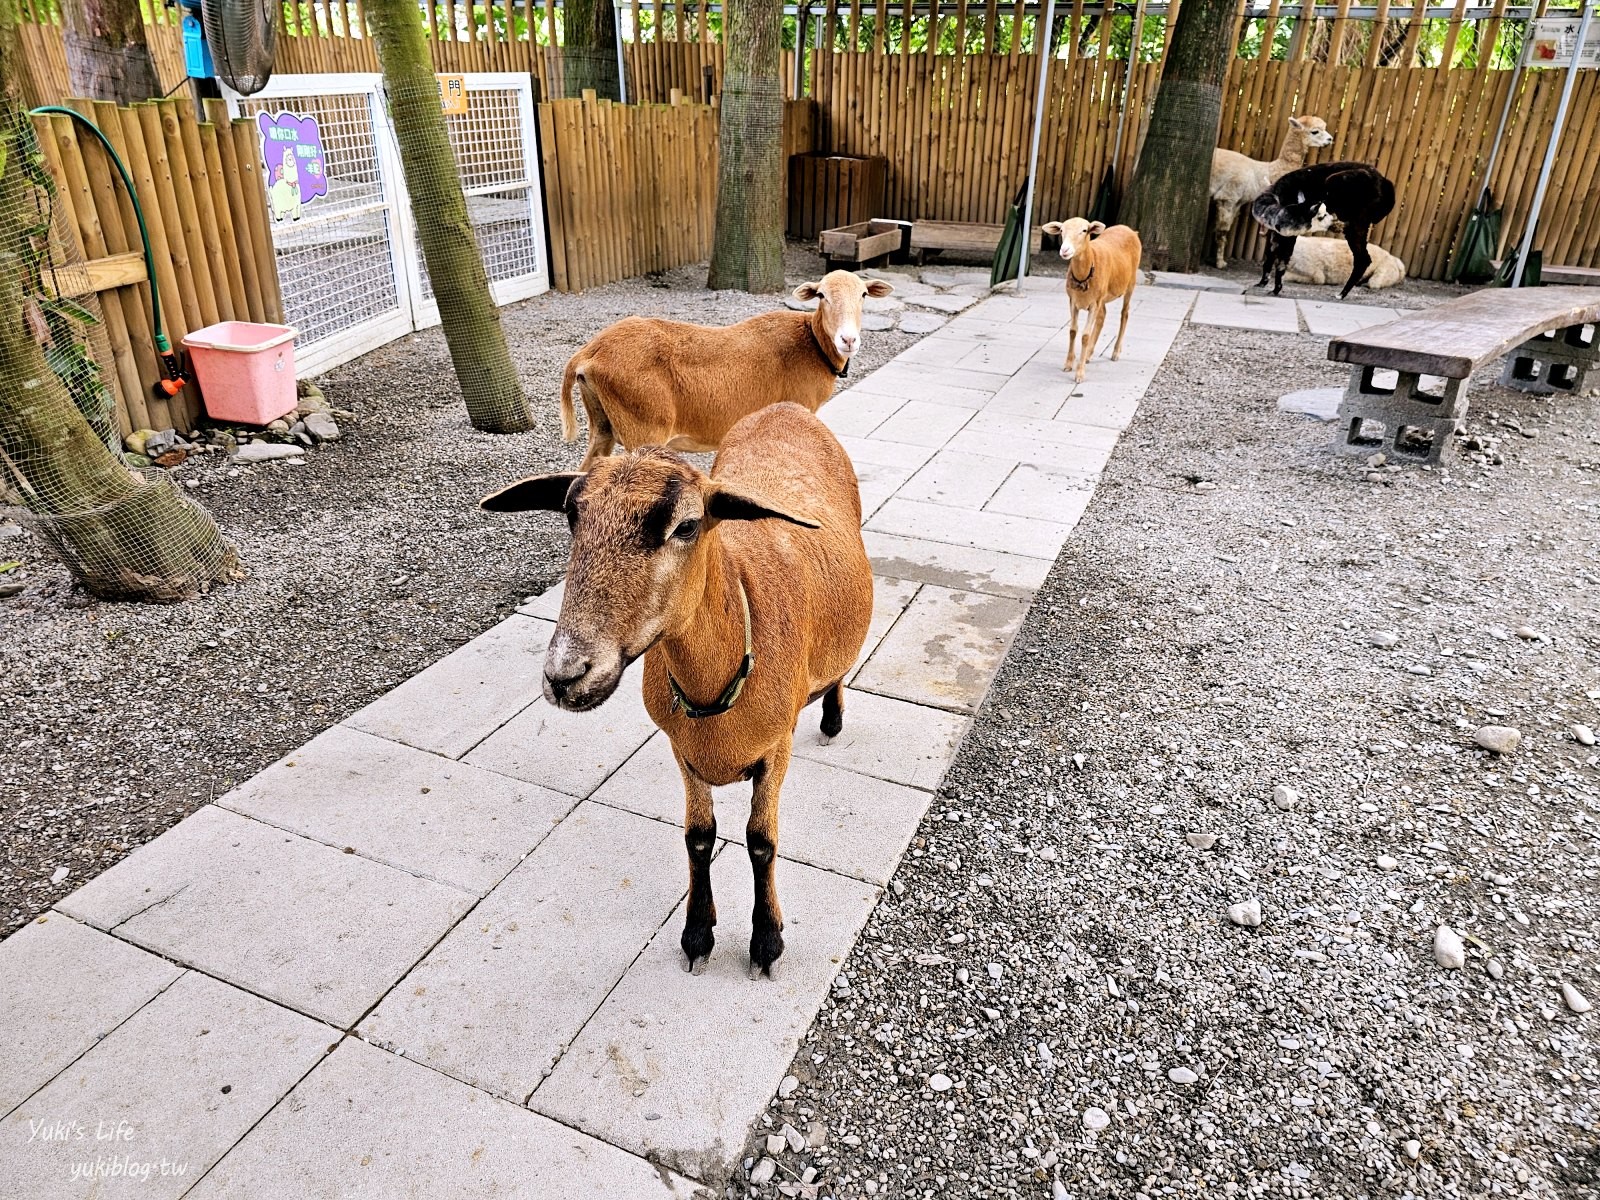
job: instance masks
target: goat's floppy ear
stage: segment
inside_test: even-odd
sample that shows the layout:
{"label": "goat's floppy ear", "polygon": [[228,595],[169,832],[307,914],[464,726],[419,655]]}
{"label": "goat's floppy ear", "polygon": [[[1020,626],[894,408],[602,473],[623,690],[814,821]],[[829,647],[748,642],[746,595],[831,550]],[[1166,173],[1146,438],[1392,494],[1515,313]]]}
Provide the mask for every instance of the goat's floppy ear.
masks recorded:
{"label": "goat's floppy ear", "polygon": [[820,283],[808,283],[797,286],[792,292],[793,298],[804,301],[818,298],[821,294]]}
{"label": "goat's floppy ear", "polygon": [[790,512],[761,497],[714,484],[705,497],[705,510],[708,521],[713,523],[725,520],[753,520],[776,518],[808,528],[820,528],[820,522],[809,517]]}
{"label": "goat's floppy ear", "polygon": [[1061,222],[1056,221],[1052,221],[1042,225],[1041,228],[1044,233],[1054,236],[1058,236],[1063,232],[1064,226]]}
{"label": "goat's floppy ear", "polygon": [[867,292],[869,296],[878,297],[884,297],[890,295],[894,290],[893,285],[885,281],[875,279],[867,281]]}
{"label": "goat's floppy ear", "polygon": [[1090,224],[1087,229],[1088,235],[1092,238],[1097,237],[1105,232],[1107,228],[1106,224],[1101,221],[1095,221]]}
{"label": "goat's floppy ear", "polygon": [[575,484],[586,478],[586,473],[557,473],[523,479],[485,497],[478,503],[481,510],[492,512],[561,511],[565,508],[567,498]]}

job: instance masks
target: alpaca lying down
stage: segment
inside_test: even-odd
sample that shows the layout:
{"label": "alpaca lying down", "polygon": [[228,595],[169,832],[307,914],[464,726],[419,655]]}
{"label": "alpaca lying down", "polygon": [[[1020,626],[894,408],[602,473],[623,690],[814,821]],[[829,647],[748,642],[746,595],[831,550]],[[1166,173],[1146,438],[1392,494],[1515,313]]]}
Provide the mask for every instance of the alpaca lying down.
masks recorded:
{"label": "alpaca lying down", "polygon": [[[1296,241],[1285,276],[1289,282],[1325,285],[1343,284],[1353,269],[1353,253],[1343,240],[1330,237],[1303,237]],[[1369,289],[1378,290],[1395,286],[1404,281],[1406,268],[1404,262],[1375,244],[1367,243],[1367,249],[1372,261],[1362,280]]]}

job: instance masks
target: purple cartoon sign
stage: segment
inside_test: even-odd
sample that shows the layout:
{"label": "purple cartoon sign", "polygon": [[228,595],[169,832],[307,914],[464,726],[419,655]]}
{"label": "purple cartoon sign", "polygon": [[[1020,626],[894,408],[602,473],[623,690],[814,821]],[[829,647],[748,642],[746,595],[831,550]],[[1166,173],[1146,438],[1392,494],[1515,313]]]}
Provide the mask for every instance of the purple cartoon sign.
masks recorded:
{"label": "purple cartoon sign", "polygon": [[264,112],[257,115],[263,161],[266,167],[269,208],[274,221],[299,220],[305,206],[315,198],[328,195],[324,155],[319,128],[315,117],[283,112],[273,115]]}

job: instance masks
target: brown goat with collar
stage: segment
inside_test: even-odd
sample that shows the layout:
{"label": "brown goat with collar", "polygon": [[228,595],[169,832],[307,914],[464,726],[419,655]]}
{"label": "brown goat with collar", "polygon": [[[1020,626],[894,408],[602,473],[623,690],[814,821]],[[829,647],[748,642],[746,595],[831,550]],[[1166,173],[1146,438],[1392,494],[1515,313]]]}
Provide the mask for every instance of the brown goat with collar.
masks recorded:
{"label": "brown goat with collar", "polygon": [[775,882],[779,794],[790,760],[794,731],[802,708],[822,697],[822,735],[831,738],[842,729],[844,682],[865,641],[873,606],[872,571],[862,542],[859,488],[850,460],[831,432],[811,413],[792,403],[763,408],[732,425],[708,477],[671,451],[652,446],[598,461],[588,473],[566,473],[526,479],[482,500],[487,511],[565,510],[572,532],[572,551],[561,613],[543,665],[546,700],[572,712],[592,710],[613,695],[627,666],[642,655],[644,706],[670,741],[684,783],[690,884],[682,944],[688,970],[700,969],[711,953],[716,918],[709,871],[717,834],[711,788],[749,779],[754,786],[746,842],[756,886],[750,950],[752,975],[770,970],[783,951],[783,922]]}
{"label": "brown goat with collar", "polygon": [[635,316],[626,318],[600,332],[568,361],[562,384],[561,405],[564,439],[574,441],[578,431],[573,400],[574,388],[580,393],[589,423],[589,443],[579,469],[587,470],[619,444],[629,449],[652,444],[683,451],[716,451],[730,428],[744,416],[769,403],[792,402],[814,412],[832,397],[837,378],[845,374],[860,340],[863,300],[890,295],[893,285],[836,270],[817,282],[799,285],[792,294],[798,299],[819,301],[813,313],[775,310],[723,328]]}
{"label": "brown goat with collar", "polygon": [[[1060,255],[1067,263],[1066,290],[1071,312],[1068,352],[1063,370],[1075,370],[1074,380],[1084,380],[1086,363],[1093,354],[1102,330],[1109,300],[1122,299],[1119,330],[1111,358],[1119,359],[1141,263],[1142,247],[1138,233],[1126,225],[1107,226],[1103,222],[1074,218],[1064,222],[1051,222],[1043,226],[1043,231],[1061,236]],[[1088,310],[1090,314],[1081,345],[1077,346],[1079,311]]]}

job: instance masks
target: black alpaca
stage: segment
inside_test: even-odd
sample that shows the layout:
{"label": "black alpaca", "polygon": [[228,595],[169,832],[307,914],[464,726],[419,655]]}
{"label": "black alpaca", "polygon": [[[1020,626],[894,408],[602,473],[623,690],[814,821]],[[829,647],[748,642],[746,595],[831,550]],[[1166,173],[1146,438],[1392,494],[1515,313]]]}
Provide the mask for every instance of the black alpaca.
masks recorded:
{"label": "black alpaca", "polygon": [[1372,263],[1367,247],[1370,228],[1389,214],[1395,206],[1395,185],[1373,167],[1359,162],[1335,162],[1304,167],[1287,173],[1252,203],[1252,215],[1269,231],[1260,287],[1272,276],[1274,296],[1280,294],[1282,277],[1291,257],[1297,237],[1312,231],[1324,206],[1328,215],[1343,223],[1345,239],[1353,254],[1352,272],[1340,294],[1341,301],[1362,278]]}

